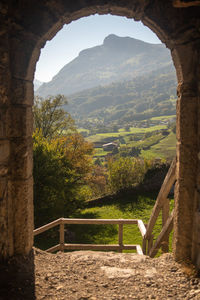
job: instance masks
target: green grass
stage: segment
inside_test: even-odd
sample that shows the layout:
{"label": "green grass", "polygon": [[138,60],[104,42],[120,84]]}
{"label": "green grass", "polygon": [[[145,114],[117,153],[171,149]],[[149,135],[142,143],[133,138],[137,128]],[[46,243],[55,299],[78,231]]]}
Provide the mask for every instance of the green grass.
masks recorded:
{"label": "green grass", "polygon": [[109,152],[108,151],[104,151],[103,148],[95,148],[95,152],[94,156],[96,157],[99,156],[99,157],[103,156],[103,157],[107,155]]}
{"label": "green grass", "polygon": [[90,136],[86,138],[88,141],[93,142],[102,141],[106,139],[107,138],[115,138],[115,139],[120,137],[124,137],[133,134],[137,134],[150,132],[157,131],[162,129],[166,129],[168,127],[165,125],[155,125],[157,126],[153,126],[146,128],[131,127],[130,130],[131,131],[124,131],[123,129],[119,129],[119,131],[117,132],[107,133],[103,133]]}
{"label": "green grass", "polygon": [[174,157],[176,152],[176,136],[172,131],[167,137],[161,140],[157,144],[152,146],[149,150],[144,151],[143,149],[141,152],[141,157],[148,159],[159,157],[162,158],[170,158],[170,159]]}
{"label": "green grass", "polygon": [[[115,201],[113,199],[112,203],[105,204],[100,202],[94,206],[84,210],[79,214],[75,217],[82,218],[89,218],[112,219],[142,219],[145,225],[147,224],[151,214],[155,201],[157,194],[146,194],[140,195],[132,194],[134,195]],[[69,230],[75,232],[75,243],[83,243],[106,244],[118,244],[118,230],[117,225],[75,225],[71,226],[67,226]],[[137,225],[124,225],[124,231],[123,238],[124,244],[138,244],[142,245],[142,238],[139,230]],[[159,216],[155,227],[153,233],[156,238],[160,232],[162,225],[161,216]],[[125,251],[128,252],[135,252],[133,251]]]}
{"label": "green grass", "polygon": [[[74,215],[75,218],[89,218],[94,219],[98,218],[103,219],[142,219],[145,225],[148,223],[157,195],[157,194],[148,193],[138,194],[136,192],[119,198],[114,198],[108,203],[103,202],[100,200],[93,202],[89,202],[89,207]],[[69,240],[66,239],[65,242],[73,243],[104,244],[118,244],[118,230],[117,225],[69,225],[65,227],[69,233],[70,231]],[[56,227],[44,233],[35,238],[35,246],[45,250],[46,249],[57,244],[59,240],[59,232],[58,234],[59,227]],[[137,225],[124,225],[123,236],[123,240],[124,244],[138,244],[142,245],[142,238]],[[161,231],[162,225],[161,215],[160,214],[153,231],[154,241]],[[172,233],[170,236],[170,249],[171,251],[172,237]],[[171,210],[175,201],[171,200]],[[124,251],[127,252],[135,252],[134,250]],[[157,256],[162,252],[160,250]]]}
{"label": "green grass", "polygon": [[176,115],[170,115],[168,116],[163,116],[153,117],[149,120],[153,120],[151,121],[155,120],[159,120],[163,121],[168,120],[174,118],[176,118]]}
{"label": "green grass", "polygon": [[159,133],[155,134],[147,138],[138,141],[134,141],[130,142],[131,147],[132,146],[139,147],[141,146],[142,147],[149,147],[153,145],[158,143],[160,140],[164,138],[162,134],[163,133]]}
{"label": "green grass", "polygon": [[78,132],[81,133],[81,132],[85,132],[89,133],[89,130],[84,128],[78,128]]}

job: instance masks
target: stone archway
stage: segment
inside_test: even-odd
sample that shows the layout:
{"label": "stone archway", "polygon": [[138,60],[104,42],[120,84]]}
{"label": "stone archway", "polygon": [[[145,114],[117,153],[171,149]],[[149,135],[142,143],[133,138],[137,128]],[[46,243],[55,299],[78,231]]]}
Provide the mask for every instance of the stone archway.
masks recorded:
{"label": "stone archway", "polygon": [[198,60],[200,52],[200,39],[199,24],[200,7],[181,8],[173,3],[182,1],[136,0],[125,1],[121,0],[95,0],[81,1],[47,0],[40,3],[33,0],[11,1],[0,2],[0,83],[0,150],[1,154],[0,159],[0,260],[5,259],[16,254],[28,254],[32,248],[33,240],[32,161],[32,127],[33,79],[36,62],[39,58],[40,50],[45,44],[51,38],[62,28],[63,24],[68,23],[81,17],[97,13],[102,14],[109,13],[139,20],[152,29],[171,51],[177,72],[178,82],[177,121],[177,173],[174,238],[174,255],[177,260],[191,259],[200,266],[199,223],[199,192],[200,188],[199,178],[200,174],[199,167],[199,131],[198,116],[200,112],[199,103],[200,87],[199,82],[200,72],[200,64]]}

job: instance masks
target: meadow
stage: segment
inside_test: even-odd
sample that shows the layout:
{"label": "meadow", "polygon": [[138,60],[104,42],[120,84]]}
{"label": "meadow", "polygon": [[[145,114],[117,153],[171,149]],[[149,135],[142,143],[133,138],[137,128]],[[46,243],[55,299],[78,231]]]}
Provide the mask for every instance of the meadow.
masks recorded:
{"label": "meadow", "polygon": [[97,142],[103,141],[106,139],[118,138],[127,136],[135,134],[144,134],[150,132],[162,130],[167,128],[167,125],[154,125],[156,126],[151,126],[147,128],[137,127],[130,127],[130,130],[128,131],[124,131],[126,130],[122,128],[117,131],[118,132],[101,133],[93,135],[90,136],[85,139],[92,143]]}
{"label": "meadow", "polygon": [[[148,223],[158,193],[148,193],[133,191],[131,194],[122,196],[115,196],[107,201],[100,199],[88,202],[87,207],[72,217],[78,218],[105,219],[142,219],[145,225]],[[117,225],[68,225],[66,228],[66,242],[90,244],[118,244],[118,230]],[[142,245],[142,238],[137,225],[124,225],[123,236],[123,240],[124,244],[138,244]],[[56,245],[59,239],[58,228],[53,230],[49,230],[48,234],[42,234],[35,239],[35,245],[43,249]],[[159,234],[162,227],[162,219],[160,214],[153,231],[154,241]],[[170,235],[170,252],[172,247],[172,232]],[[171,210],[172,209],[174,202],[171,198],[170,203]],[[133,250],[126,250],[123,252],[136,252]],[[160,250],[157,256],[161,254]]]}

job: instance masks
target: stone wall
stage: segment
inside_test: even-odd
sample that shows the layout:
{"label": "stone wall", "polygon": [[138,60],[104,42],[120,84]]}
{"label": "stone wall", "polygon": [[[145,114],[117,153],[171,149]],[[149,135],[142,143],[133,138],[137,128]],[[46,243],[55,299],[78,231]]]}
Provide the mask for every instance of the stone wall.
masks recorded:
{"label": "stone wall", "polygon": [[178,86],[177,119],[177,174],[174,241],[174,255],[177,260],[192,259],[197,263],[200,250],[199,242],[196,237],[200,235],[197,215],[199,207],[200,173],[198,153],[200,152],[199,120],[198,116],[200,112],[199,103],[200,89],[199,85],[200,67],[199,63],[200,39],[200,7],[190,3],[190,7],[186,8],[177,7],[177,1],[143,0],[90,0],[86,1],[76,0],[72,1],[60,0],[55,1],[51,0],[41,1],[29,0],[13,1],[1,0],[0,5],[0,260],[4,259],[15,254],[28,254],[32,247],[33,241],[32,166],[32,119],[33,87],[32,83],[36,64],[42,47],[60,30],[65,23],[69,23],[73,20],[96,13],[103,14],[110,13],[140,20],[157,34],[170,50],[177,70]]}

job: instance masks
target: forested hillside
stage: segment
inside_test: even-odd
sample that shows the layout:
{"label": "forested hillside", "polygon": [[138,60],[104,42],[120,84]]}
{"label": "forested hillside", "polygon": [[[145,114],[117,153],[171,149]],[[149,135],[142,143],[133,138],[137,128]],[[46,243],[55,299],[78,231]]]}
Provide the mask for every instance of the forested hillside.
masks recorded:
{"label": "forested hillside", "polygon": [[136,121],[147,120],[153,117],[171,115],[175,115],[176,91],[176,78],[173,66],[168,66],[144,75],[140,76],[128,81],[121,81],[105,86],[99,86],[95,88],[83,91],[68,97],[68,104],[66,108],[72,115],[78,125],[85,128],[100,124],[108,125],[112,123],[112,125],[119,125],[124,126],[128,125],[132,126]]}

